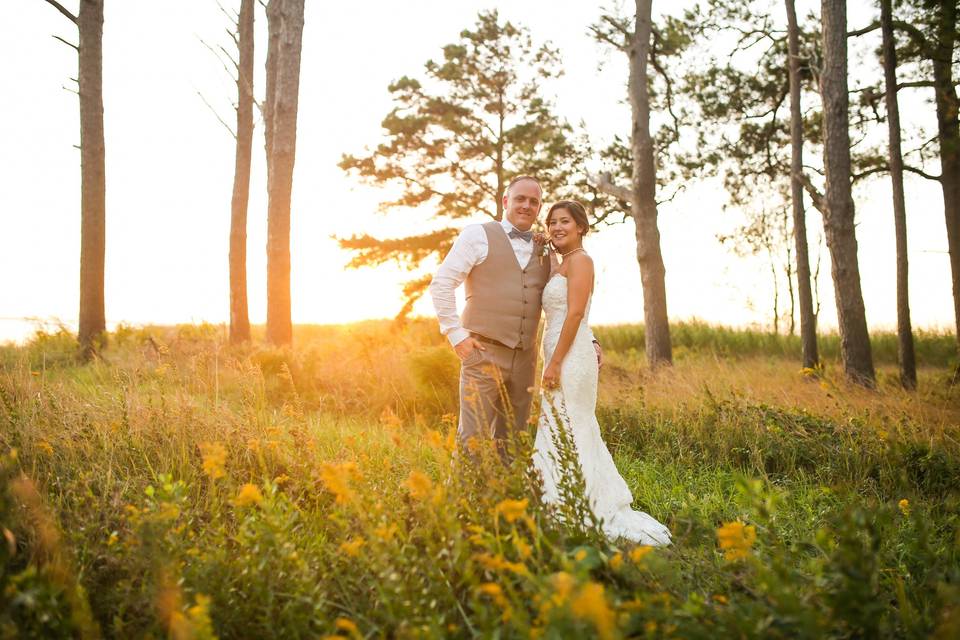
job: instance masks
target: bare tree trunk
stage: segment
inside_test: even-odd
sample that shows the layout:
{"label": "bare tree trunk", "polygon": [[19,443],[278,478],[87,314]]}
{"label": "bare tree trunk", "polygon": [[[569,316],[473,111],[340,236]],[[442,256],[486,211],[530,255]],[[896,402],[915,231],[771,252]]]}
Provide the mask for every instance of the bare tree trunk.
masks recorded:
{"label": "bare tree trunk", "polygon": [[636,23],[629,52],[630,62],[629,92],[633,118],[632,133],[633,174],[632,189],[634,196],[632,211],[636,227],[637,257],[640,269],[643,293],[647,360],[652,369],[663,364],[672,364],[672,353],[666,304],[665,271],[660,245],[660,236],[657,224],[656,177],[653,140],[650,133],[649,118],[650,112],[647,69],[652,27],[651,22],[652,0],[636,0]]}
{"label": "bare tree trunk", "polygon": [[[958,119],[958,97],[952,70],[952,62],[957,40],[957,7],[954,0],[941,0],[935,55],[933,61],[933,71],[941,169],[940,183],[943,194],[946,227],[951,273],[958,354],[960,358],[960,125]],[[960,382],[960,362],[954,376],[954,382]]]}
{"label": "bare tree trunk", "polygon": [[883,60],[886,91],[885,95],[889,133],[889,162],[892,184],[896,245],[896,258],[898,337],[898,350],[901,385],[907,389],[915,389],[917,384],[915,358],[909,306],[908,277],[907,237],[901,137],[896,74],[897,63],[892,21],[891,0],[881,0],[881,19]]}
{"label": "bare tree trunk", "polygon": [[801,93],[799,47],[799,34],[794,0],[785,0],[788,23],[788,35],[792,154],[791,161],[792,180],[791,184],[794,236],[796,251],[796,268],[799,299],[803,368],[814,369],[819,365],[819,360],[816,331],[816,317],[813,304],[803,194],[803,187],[798,177],[803,170],[802,150],[803,146],[803,128],[801,108]]}
{"label": "bare tree trunk", "polygon": [[771,273],[773,289],[773,331],[774,335],[779,335],[779,289],[777,268],[775,254],[771,241],[766,242],[766,248],[768,255]]}
{"label": "bare tree trunk", "polygon": [[102,85],[102,54],[103,0],[85,0],[80,2],[77,22],[79,33],[79,88],[81,171],[81,235],[80,278],[79,342],[83,356],[89,358],[105,335],[104,285],[105,263],[105,154]]}
{"label": "bare tree trunk", "polygon": [[237,24],[238,50],[237,88],[238,92],[236,140],[235,172],[231,205],[231,222],[229,256],[230,290],[230,343],[237,344],[250,340],[250,328],[248,311],[246,265],[247,222],[252,150],[253,118],[254,24],[254,0],[242,0]]}
{"label": "bare tree trunk", "polygon": [[826,237],[832,260],[832,272],[835,289],[843,361],[846,374],[853,382],[871,387],[876,383],[860,281],[854,221],[854,204],[852,200],[849,131],[846,30],[846,4],[844,0],[822,0],[823,66],[821,80],[821,93],[823,98],[824,164],[826,175],[824,225]]}
{"label": "bare tree trunk", "polygon": [[270,0],[267,10],[269,38],[268,46],[266,111],[267,125],[268,201],[268,279],[267,340],[276,345],[290,345],[292,340],[290,281],[290,220],[293,173],[295,159],[299,82],[304,16],[304,0]]}

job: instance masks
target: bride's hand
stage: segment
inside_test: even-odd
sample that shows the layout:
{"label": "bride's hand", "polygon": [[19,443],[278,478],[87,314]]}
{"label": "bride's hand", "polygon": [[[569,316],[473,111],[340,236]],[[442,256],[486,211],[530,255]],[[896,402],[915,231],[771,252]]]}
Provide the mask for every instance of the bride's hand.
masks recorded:
{"label": "bride's hand", "polygon": [[544,368],[542,379],[542,385],[544,389],[552,390],[559,387],[560,377],[560,365],[552,361]]}

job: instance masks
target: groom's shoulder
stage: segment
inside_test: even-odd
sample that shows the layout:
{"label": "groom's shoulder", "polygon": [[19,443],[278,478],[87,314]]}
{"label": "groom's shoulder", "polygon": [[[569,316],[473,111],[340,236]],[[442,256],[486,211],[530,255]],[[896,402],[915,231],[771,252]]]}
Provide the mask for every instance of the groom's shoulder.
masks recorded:
{"label": "groom's shoulder", "polygon": [[459,233],[459,238],[463,240],[472,240],[482,238],[486,236],[485,226],[490,223],[471,223],[464,226]]}

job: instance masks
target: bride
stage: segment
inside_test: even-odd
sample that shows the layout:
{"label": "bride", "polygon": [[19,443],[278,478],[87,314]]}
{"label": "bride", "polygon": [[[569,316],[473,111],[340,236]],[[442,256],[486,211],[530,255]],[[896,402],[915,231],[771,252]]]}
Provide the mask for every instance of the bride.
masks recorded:
{"label": "bride", "polygon": [[542,301],[546,319],[542,342],[544,361],[541,413],[535,443],[533,462],[543,479],[544,501],[559,502],[559,458],[555,443],[558,416],[574,443],[584,479],[588,500],[606,535],[612,539],[622,537],[641,544],[662,546],[671,543],[669,529],[648,514],[630,509],[633,496],[618,471],[601,435],[595,412],[598,383],[598,365],[588,321],[594,274],[593,262],[583,249],[582,239],[590,227],[583,205],[575,201],[559,201],[551,207],[546,217],[547,233],[561,258],[543,291]]}

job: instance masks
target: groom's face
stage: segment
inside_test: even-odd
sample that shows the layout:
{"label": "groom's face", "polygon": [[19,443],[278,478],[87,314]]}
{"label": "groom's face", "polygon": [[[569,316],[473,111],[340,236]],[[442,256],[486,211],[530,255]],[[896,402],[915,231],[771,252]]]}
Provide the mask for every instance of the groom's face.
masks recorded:
{"label": "groom's face", "polygon": [[504,196],[504,206],[506,219],[516,228],[521,231],[526,231],[530,229],[536,220],[542,204],[542,193],[539,185],[534,180],[521,180],[511,186]]}

